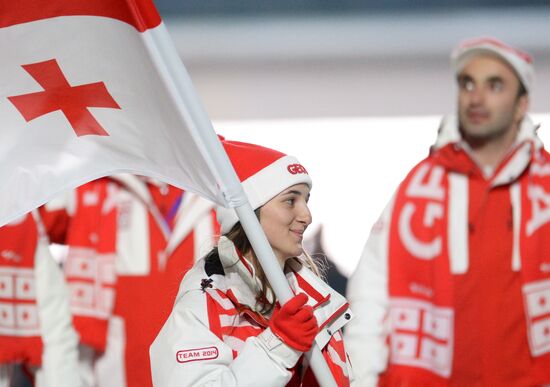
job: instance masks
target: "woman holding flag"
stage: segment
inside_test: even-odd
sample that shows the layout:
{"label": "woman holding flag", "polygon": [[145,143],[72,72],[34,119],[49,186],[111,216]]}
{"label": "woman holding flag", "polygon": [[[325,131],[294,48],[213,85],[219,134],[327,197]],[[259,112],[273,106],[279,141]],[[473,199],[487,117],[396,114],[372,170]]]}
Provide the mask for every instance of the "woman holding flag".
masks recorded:
{"label": "woman holding flag", "polygon": [[234,210],[219,207],[217,214],[222,234],[216,248],[196,263],[183,279],[173,310],[150,349],[153,383],[157,386],[284,386],[317,385],[303,353],[309,351],[315,341],[320,348],[338,385],[348,387],[351,376],[340,330],[351,318],[347,301],[319,278],[316,264],[302,249],[303,233],[312,221],[308,203],[312,182],[306,170],[294,157],[256,145],[222,140],[223,144],[278,261],[284,269],[286,276],[295,296],[281,307],[278,303]]}

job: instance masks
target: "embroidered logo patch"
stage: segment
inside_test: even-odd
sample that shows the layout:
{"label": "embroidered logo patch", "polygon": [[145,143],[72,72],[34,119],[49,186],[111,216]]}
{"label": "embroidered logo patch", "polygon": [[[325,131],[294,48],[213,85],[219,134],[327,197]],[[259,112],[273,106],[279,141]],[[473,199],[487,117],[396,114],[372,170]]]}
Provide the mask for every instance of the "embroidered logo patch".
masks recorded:
{"label": "embroidered logo patch", "polygon": [[308,174],[307,170],[300,164],[291,164],[287,166],[287,170],[292,174],[294,175],[297,174]]}
{"label": "embroidered logo patch", "polygon": [[213,346],[211,347],[201,348],[185,350],[181,350],[176,353],[176,360],[180,363],[184,363],[193,361],[197,361],[215,359],[219,356],[219,352],[217,348]]}

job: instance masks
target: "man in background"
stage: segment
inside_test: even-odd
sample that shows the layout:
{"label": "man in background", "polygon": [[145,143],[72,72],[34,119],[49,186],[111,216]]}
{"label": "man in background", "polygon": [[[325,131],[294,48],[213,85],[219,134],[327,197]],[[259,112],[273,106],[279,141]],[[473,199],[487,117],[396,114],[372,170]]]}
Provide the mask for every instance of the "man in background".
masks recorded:
{"label": "man in background", "polygon": [[346,341],[358,386],[428,386],[536,386],[550,383],[550,211],[550,158],[536,134],[537,127],[527,115],[530,93],[533,87],[533,64],[530,55],[495,39],[481,38],[465,42],[452,51],[451,60],[458,84],[458,108],[456,117],[445,117],[440,128],[437,140],[428,157],[411,170],[372,229],[359,264],[349,283],[347,295],[357,318],[348,325]]}
{"label": "man in background", "polygon": [[47,387],[51,386],[68,387],[81,386],[78,370],[78,337],[72,324],[69,303],[69,292],[63,278],[62,271],[51,255],[49,249],[49,240],[45,232],[42,220],[37,209],[0,227],[0,387],[27,386]]}

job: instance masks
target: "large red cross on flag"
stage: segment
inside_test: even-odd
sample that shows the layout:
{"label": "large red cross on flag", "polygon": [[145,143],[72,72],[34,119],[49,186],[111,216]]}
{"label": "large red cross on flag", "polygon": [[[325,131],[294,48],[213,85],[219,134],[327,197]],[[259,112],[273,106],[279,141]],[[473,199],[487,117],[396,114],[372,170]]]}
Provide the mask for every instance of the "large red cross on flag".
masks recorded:
{"label": "large red cross on flag", "polygon": [[0,78],[0,225],[38,206],[62,191],[102,176],[122,172],[127,172],[151,176],[197,193],[223,204],[227,204],[227,195],[212,166],[211,156],[204,149],[201,134],[205,127],[214,135],[210,122],[202,110],[186,72],[173,47],[162,22],[151,0],[50,0],[37,5],[35,0],[0,0],[0,45],[2,49]]}
{"label": "large red cross on flag", "polygon": [[90,135],[109,135],[94,118],[87,108],[92,107],[101,107],[120,108],[106,89],[102,82],[84,85],[72,86],[66,80],[56,60],[51,60],[22,66],[44,89],[44,91],[9,97],[8,98],[20,112],[27,122],[56,110],[61,110],[73,128],[77,136]]}

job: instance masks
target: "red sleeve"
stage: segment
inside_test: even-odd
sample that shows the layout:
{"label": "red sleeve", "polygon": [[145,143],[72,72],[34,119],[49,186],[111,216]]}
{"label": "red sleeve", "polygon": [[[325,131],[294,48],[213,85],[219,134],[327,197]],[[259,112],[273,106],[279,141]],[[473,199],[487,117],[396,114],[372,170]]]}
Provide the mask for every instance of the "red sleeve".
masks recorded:
{"label": "red sleeve", "polygon": [[46,205],[39,208],[40,215],[47,232],[52,243],[65,244],[70,221],[70,217],[68,212],[65,208],[53,209],[48,209]]}

